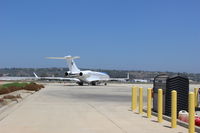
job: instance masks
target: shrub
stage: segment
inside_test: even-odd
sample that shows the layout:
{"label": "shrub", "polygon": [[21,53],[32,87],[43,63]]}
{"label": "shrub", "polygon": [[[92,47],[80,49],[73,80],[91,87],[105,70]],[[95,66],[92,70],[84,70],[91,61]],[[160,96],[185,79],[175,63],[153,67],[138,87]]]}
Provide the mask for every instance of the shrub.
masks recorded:
{"label": "shrub", "polygon": [[31,83],[13,83],[7,84],[0,86],[0,95],[3,94],[7,94],[15,91],[22,90],[37,91],[38,91],[42,88],[44,88],[44,86],[39,84],[37,84],[33,82]]}
{"label": "shrub", "polygon": [[45,86],[41,85],[35,83],[31,83],[22,88],[25,90],[34,91],[38,91],[42,88],[45,88],[43,87]]}

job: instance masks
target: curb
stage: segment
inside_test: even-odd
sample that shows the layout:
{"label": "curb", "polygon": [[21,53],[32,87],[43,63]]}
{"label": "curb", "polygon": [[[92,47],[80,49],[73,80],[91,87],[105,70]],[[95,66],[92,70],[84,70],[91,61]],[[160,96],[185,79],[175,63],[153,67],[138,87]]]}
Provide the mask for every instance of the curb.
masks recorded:
{"label": "curb", "polygon": [[16,108],[20,106],[28,97],[33,95],[37,93],[38,92],[34,92],[34,93],[31,94],[31,93],[27,95],[20,100],[16,101],[13,101],[7,105],[4,106],[0,108],[0,121],[1,121],[5,118],[11,113],[16,110],[8,110],[15,107],[16,107]]}
{"label": "curb", "polygon": [[[0,108],[0,114],[4,112],[5,110],[11,106],[12,106],[18,103],[17,101],[13,101],[7,105],[4,105],[4,106]],[[21,101],[20,100],[20,102],[21,102]]]}

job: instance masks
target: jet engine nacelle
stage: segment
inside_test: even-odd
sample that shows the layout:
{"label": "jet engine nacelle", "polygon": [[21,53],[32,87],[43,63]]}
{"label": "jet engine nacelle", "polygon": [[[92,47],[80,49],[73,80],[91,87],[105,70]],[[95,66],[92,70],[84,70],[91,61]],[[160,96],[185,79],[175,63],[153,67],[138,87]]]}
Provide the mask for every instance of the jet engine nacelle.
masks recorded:
{"label": "jet engine nacelle", "polygon": [[69,72],[65,72],[65,76],[72,77],[74,77],[83,76],[83,72],[77,73],[73,73],[73,74]]}
{"label": "jet engine nacelle", "polygon": [[65,76],[68,76],[70,74],[67,72],[65,72]]}
{"label": "jet engine nacelle", "polygon": [[83,76],[83,73],[81,72],[80,71],[79,76]]}

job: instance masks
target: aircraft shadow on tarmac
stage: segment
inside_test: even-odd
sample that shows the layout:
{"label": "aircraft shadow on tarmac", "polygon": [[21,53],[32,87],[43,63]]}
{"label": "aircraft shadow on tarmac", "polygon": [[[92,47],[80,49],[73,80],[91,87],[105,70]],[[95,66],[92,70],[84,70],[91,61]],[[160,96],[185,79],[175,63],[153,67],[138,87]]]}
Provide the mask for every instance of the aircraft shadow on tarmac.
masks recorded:
{"label": "aircraft shadow on tarmac", "polygon": [[84,93],[80,94],[72,93],[68,94],[67,92],[63,91],[59,93],[58,93],[55,91],[51,91],[46,94],[54,97],[64,98],[63,99],[63,100],[68,99],[73,99],[79,101],[88,101],[95,102],[93,101],[98,102],[131,102],[131,96],[127,95],[111,94],[98,94]]}
{"label": "aircraft shadow on tarmac", "polygon": [[131,97],[127,95],[120,95],[104,94],[80,94],[78,95],[77,93],[76,95],[72,95],[72,98],[89,101],[93,101],[104,102],[129,102],[131,101]]}

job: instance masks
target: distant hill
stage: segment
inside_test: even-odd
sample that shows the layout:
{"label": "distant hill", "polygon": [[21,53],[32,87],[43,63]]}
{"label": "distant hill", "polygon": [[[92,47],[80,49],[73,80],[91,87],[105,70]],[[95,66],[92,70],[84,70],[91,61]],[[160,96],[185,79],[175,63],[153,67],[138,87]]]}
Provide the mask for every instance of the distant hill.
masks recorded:
{"label": "distant hill", "polygon": [[[105,72],[109,74],[111,76],[109,77],[118,78],[125,78],[129,72],[130,76],[130,80],[133,79],[143,79],[152,80],[156,75],[165,73],[166,74],[170,75],[170,76],[179,74],[187,76],[189,79],[195,83],[198,82],[199,84],[200,80],[200,74],[188,73],[182,73],[168,72],[150,71],[146,71],[122,70],[113,70],[95,69],[91,69],[93,70],[101,72]],[[39,76],[43,77],[50,76],[55,76],[63,77],[65,76],[64,73],[69,70],[66,68],[1,68],[0,71],[0,76],[33,76],[33,72],[34,72]],[[80,69],[83,70],[88,70],[86,69]]]}

